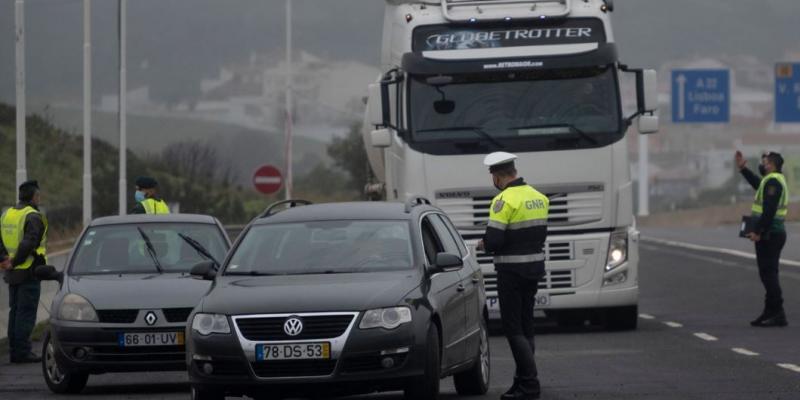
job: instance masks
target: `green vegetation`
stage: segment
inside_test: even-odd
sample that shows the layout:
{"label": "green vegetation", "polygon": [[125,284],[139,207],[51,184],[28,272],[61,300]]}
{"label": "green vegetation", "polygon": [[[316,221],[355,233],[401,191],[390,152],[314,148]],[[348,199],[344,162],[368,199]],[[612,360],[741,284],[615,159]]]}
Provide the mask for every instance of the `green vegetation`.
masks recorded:
{"label": "green vegetation", "polygon": [[[259,213],[272,202],[284,198],[282,192],[272,196],[261,196],[248,185],[243,185],[235,178],[244,171],[234,163],[236,156],[207,141],[187,141],[162,146],[159,152],[142,156],[132,151],[128,151],[129,204],[133,203],[133,180],[139,175],[150,175],[159,180],[163,197],[170,203],[179,203],[181,212],[214,215],[226,224],[242,224]],[[27,117],[28,143],[28,176],[39,181],[43,189],[43,204],[54,232],[73,232],[80,227],[82,214],[82,138],[57,127],[48,118],[35,115]],[[361,196],[363,173],[349,167],[352,158],[358,156],[357,143],[360,139],[354,127],[354,133],[329,145],[328,151],[335,160],[336,165],[344,167],[347,173],[327,165],[326,160],[306,154],[300,161],[306,163],[307,172],[297,175],[295,182],[295,197],[320,202],[356,200]],[[118,149],[99,139],[93,139],[93,201],[95,217],[116,215],[118,206]],[[0,204],[6,206],[16,203],[15,175],[15,109],[0,103]],[[351,150],[337,151],[343,145]]]}

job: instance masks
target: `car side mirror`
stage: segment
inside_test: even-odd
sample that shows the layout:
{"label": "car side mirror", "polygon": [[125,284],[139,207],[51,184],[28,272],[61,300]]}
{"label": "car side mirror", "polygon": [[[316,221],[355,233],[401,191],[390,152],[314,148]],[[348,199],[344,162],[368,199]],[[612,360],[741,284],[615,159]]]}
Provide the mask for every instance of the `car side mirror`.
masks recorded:
{"label": "car side mirror", "polygon": [[450,272],[459,270],[464,266],[463,259],[459,256],[454,254],[448,253],[438,253],[435,261],[434,270],[438,272]]}
{"label": "car side mirror", "polygon": [[50,265],[41,265],[34,268],[33,274],[36,279],[40,281],[56,281],[60,283],[63,281],[63,273],[57,270],[54,266]]}
{"label": "car side mirror", "polygon": [[215,263],[212,261],[204,261],[197,264],[192,268],[190,273],[192,277],[199,279],[206,280],[213,280],[216,276],[217,271],[215,267]]}

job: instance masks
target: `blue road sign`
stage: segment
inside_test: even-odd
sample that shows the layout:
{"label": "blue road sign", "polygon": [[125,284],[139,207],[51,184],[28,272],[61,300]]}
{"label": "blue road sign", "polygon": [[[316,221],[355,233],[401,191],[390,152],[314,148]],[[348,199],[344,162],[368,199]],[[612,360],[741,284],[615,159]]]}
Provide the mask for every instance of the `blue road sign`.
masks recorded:
{"label": "blue road sign", "polygon": [[672,118],[674,123],[728,123],[730,119],[730,70],[686,70],[672,70]]}
{"label": "blue road sign", "polygon": [[800,63],[781,63],[776,65],[776,87],[775,110],[775,118],[777,123],[800,123]]}

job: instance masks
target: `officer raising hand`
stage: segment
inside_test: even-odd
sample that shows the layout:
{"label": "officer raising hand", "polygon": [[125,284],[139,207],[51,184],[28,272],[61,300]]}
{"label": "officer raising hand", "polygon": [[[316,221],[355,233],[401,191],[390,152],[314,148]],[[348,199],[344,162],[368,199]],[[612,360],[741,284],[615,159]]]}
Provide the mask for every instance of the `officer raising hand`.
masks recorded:
{"label": "officer raising hand", "polygon": [[535,301],[539,281],[545,274],[545,255],[543,249],[547,234],[547,222],[549,211],[549,199],[519,178],[515,166],[516,155],[500,152],[486,156],[484,164],[490,168],[494,186],[502,192],[493,199],[490,211],[490,218],[485,236],[478,248],[493,256],[497,276],[498,294],[503,328],[517,366],[513,386],[501,397],[505,400],[520,400],[537,399],[540,395],[540,385],[534,356],[535,350],[533,317]]}

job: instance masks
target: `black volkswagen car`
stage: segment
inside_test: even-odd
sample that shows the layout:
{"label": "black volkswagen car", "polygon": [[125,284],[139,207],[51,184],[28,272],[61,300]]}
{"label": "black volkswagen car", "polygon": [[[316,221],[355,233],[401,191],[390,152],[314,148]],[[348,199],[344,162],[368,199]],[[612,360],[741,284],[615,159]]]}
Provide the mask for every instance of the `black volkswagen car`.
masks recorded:
{"label": "black volkswagen car", "polygon": [[403,390],[408,399],[434,399],[438,397],[440,379],[452,375],[459,394],[483,394],[488,390],[490,369],[484,286],[481,271],[448,217],[424,199],[418,198],[407,203],[349,203],[314,205],[299,200],[275,204],[246,228],[218,272],[208,263],[199,263],[193,270],[194,276],[215,280],[211,290],[203,297],[187,325],[187,359],[193,399],[222,399],[226,395],[248,395],[260,400],[300,395],[338,395]]}

